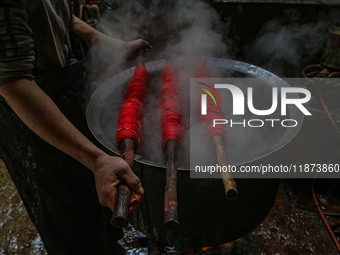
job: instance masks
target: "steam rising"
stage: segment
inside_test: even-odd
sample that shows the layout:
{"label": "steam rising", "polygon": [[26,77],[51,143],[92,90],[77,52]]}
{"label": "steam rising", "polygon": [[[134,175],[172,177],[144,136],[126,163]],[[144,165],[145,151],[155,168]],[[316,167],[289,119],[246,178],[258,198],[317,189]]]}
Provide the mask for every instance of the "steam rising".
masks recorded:
{"label": "steam rising", "polygon": [[282,17],[275,18],[266,22],[262,27],[255,40],[243,48],[245,58],[253,63],[271,71],[280,76],[287,76],[289,77],[301,75],[301,70],[305,65],[319,63],[321,53],[325,45],[326,40],[328,37],[328,29],[333,21],[338,17],[338,13],[332,12],[320,12],[316,20],[305,22],[305,18],[298,10],[292,9],[286,9]]}
{"label": "steam rising", "polygon": [[[195,65],[186,66],[176,62],[176,58],[189,56],[198,58],[203,56],[227,58],[231,49],[230,44],[231,40],[226,38],[230,25],[220,21],[220,15],[204,0],[157,0],[143,1],[137,0],[125,1],[121,0],[114,3],[113,10],[106,12],[101,25],[102,30],[107,34],[124,41],[129,41],[139,38],[143,38],[152,44],[153,48],[147,55],[147,61],[165,59],[169,62],[174,61],[180,71],[179,83],[182,87],[184,119],[189,128],[189,89],[190,77],[194,76]],[[310,57],[318,54],[324,46],[327,29],[330,25],[329,14],[320,14],[318,22],[308,23],[299,22],[301,18],[295,10],[288,10],[283,18],[276,18],[267,22],[261,29],[256,40],[243,48],[243,57],[257,65],[270,70],[279,75],[285,74],[287,69],[300,71],[306,61],[311,61]],[[143,142],[139,149],[140,155],[147,155],[149,160],[161,163],[163,159],[161,147],[160,100],[161,77],[160,73],[150,74],[148,95],[145,107]],[[96,44],[89,53],[91,69],[90,74],[91,85],[87,95],[90,95],[104,80],[125,69],[127,65],[133,66],[133,62],[126,61],[126,54],[122,49],[103,44]],[[260,140],[264,140],[263,136],[235,129],[234,133],[238,137],[234,142],[230,142],[228,146],[236,146],[242,143],[249,143],[258,144]],[[219,70],[210,63],[211,72],[214,77],[228,77],[228,70]],[[181,148],[181,164],[188,165],[188,148]],[[102,123],[109,126],[103,129],[115,131],[116,124],[111,121]],[[183,145],[189,144],[188,131]],[[112,114],[112,118],[118,119],[118,111]],[[260,102],[266,96],[261,93]],[[124,91],[118,94],[123,98]],[[198,130],[198,134],[202,135]],[[244,148],[248,148],[246,144]]]}
{"label": "steam rising", "polygon": [[[187,0],[169,1],[154,0],[147,3],[137,0],[131,1],[116,1],[116,5],[113,10],[106,12],[101,25],[102,30],[107,34],[124,41],[130,41],[139,38],[147,39],[153,45],[153,49],[147,56],[147,61],[159,59],[167,59],[170,63],[176,58],[190,56],[198,57],[205,56],[227,57],[227,46],[223,39],[221,31],[227,29],[227,25],[220,22],[220,16],[209,4],[204,1]],[[160,72],[155,76],[151,76],[149,82],[153,84],[149,89],[145,107],[146,112],[144,118],[143,145],[139,147],[139,152],[144,155],[149,155],[151,160],[162,162],[161,137],[161,126],[155,119],[159,119],[160,111],[160,89],[161,85]],[[127,64],[124,52],[109,45],[97,44],[92,49],[90,53],[91,66],[97,67],[91,70],[92,85],[89,93],[90,95],[102,81],[97,77],[109,77],[118,72]],[[179,83],[184,86],[181,92],[183,96],[183,114],[185,120],[189,126],[189,82],[194,73],[195,66],[185,66],[181,65]],[[183,144],[189,144],[189,135],[187,135]]]}
{"label": "steam rising", "polygon": [[[202,0],[197,1],[192,0],[163,1],[159,0],[147,1],[134,0],[130,1],[115,1],[116,3],[113,10],[106,12],[101,23],[101,29],[107,34],[123,41],[131,41],[142,37],[153,45],[153,49],[148,55],[148,61],[159,59],[169,59],[186,56],[212,56],[227,57],[227,48],[226,44],[223,40],[222,31],[228,29],[228,25],[220,22],[220,16],[212,6]],[[90,53],[91,79],[98,85],[98,77],[107,78],[120,71],[128,64],[133,65],[133,63],[126,63],[126,55],[122,49],[112,47],[112,45],[101,43],[93,46]],[[96,85],[90,91],[95,89]]]}

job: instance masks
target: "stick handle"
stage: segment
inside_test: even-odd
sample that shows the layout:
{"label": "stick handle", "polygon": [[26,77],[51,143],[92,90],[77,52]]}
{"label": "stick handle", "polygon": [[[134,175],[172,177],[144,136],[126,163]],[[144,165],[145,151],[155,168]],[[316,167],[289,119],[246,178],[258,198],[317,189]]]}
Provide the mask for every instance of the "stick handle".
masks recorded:
{"label": "stick handle", "polygon": [[164,207],[164,211],[165,215],[164,220],[164,224],[169,225],[179,225],[178,217],[178,213],[177,190],[177,169],[175,160],[176,150],[177,145],[175,141],[168,141],[166,145],[166,161],[167,159],[166,168],[166,184],[165,188]]}
{"label": "stick handle", "polygon": [[145,57],[144,53],[145,54],[143,49],[141,49],[138,53],[138,54],[136,58],[136,64],[137,68],[139,66],[144,66],[145,64]]}
{"label": "stick handle", "polygon": [[128,224],[128,216],[130,201],[131,196],[131,192],[129,188],[125,185],[121,184],[118,188],[116,196],[115,201],[114,209],[111,221],[112,226],[119,228],[123,228],[127,226]]}
{"label": "stick handle", "polygon": [[[218,163],[220,166],[224,166],[228,167],[228,162],[226,154],[225,145],[223,138],[219,135],[214,135],[213,138],[213,142],[216,150],[217,160],[218,158]],[[221,175],[225,191],[227,198],[231,198],[236,197],[238,193],[236,183],[229,172],[225,172],[221,171]]]}
{"label": "stick handle", "polygon": [[[128,226],[128,218],[129,210],[131,195],[131,191],[128,186],[123,183],[118,186],[115,202],[113,214],[111,221],[111,223],[114,227],[121,228]],[[135,141],[130,138],[125,138],[120,145],[121,149],[122,158],[127,162],[129,166],[133,169],[134,153]],[[139,50],[136,61],[136,66],[144,66],[145,62],[144,50]]]}
{"label": "stick handle", "polygon": [[[118,186],[115,202],[114,209],[111,221],[111,223],[114,227],[121,228],[128,226],[128,217],[131,195],[131,191],[128,186],[123,183]],[[131,168],[133,167],[134,153],[134,140],[130,138],[125,138],[121,144],[121,148],[122,158],[128,163]]]}

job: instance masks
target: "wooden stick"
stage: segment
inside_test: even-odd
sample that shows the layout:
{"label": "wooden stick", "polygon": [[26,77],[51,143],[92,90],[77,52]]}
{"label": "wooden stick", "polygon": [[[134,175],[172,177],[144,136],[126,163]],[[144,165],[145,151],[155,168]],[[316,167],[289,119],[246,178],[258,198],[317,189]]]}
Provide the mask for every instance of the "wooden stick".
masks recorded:
{"label": "wooden stick", "polygon": [[[123,183],[118,186],[115,202],[113,214],[111,221],[111,223],[114,227],[121,228],[128,226],[128,215],[131,196],[131,192],[128,186]],[[125,138],[121,144],[121,154],[122,158],[126,161],[131,168],[133,168],[134,156],[134,140],[130,138]]]}
{"label": "wooden stick", "polygon": [[[220,135],[214,135],[212,139],[216,150],[216,152],[218,163],[221,167],[225,166],[228,167],[228,162],[226,154],[225,145],[224,141]],[[227,198],[232,198],[236,197],[238,193],[236,183],[229,172],[225,172],[221,171],[221,175],[225,191]]]}
{"label": "wooden stick", "polygon": [[177,168],[176,155],[177,143],[174,141],[168,141],[166,144],[166,184],[165,188],[164,209],[165,215],[164,219],[164,223],[169,227],[174,227],[179,224],[178,217],[178,212],[177,207],[178,209],[177,194]]}
{"label": "wooden stick", "polygon": [[[118,186],[115,202],[114,209],[111,221],[111,223],[114,227],[121,228],[128,226],[128,218],[129,208],[131,196],[131,191],[128,186],[123,183]],[[132,138],[126,138],[122,141],[121,145],[121,155],[123,159],[127,162],[131,169],[133,169],[134,156],[135,142]],[[140,50],[136,60],[136,66],[144,66],[145,60],[144,55],[144,51]]]}

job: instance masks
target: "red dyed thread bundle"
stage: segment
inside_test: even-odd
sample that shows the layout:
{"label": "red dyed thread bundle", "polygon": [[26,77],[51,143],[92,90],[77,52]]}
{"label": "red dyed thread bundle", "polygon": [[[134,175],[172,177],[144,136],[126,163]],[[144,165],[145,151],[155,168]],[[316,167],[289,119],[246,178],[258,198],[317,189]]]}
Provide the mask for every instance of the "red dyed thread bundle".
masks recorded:
{"label": "red dyed thread bundle", "polygon": [[176,68],[169,64],[164,67],[162,71],[162,76],[163,80],[161,92],[161,111],[162,133],[162,139],[163,147],[167,141],[174,140],[172,141],[181,142],[184,132],[181,109],[180,104],[180,95],[178,89],[178,85],[177,78],[178,72]]}
{"label": "red dyed thread bundle", "polygon": [[[214,101],[212,99],[208,94],[207,97],[207,114],[205,115],[201,115],[200,113],[201,119],[203,119],[207,126],[207,131],[209,136],[212,137],[215,135],[219,135],[223,137],[224,141],[226,138],[226,126],[224,125],[218,125],[214,127],[213,128],[213,123],[214,119],[225,119],[225,115],[218,103],[215,105]],[[207,64],[205,59],[200,59],[197,64],[196,71],[196,78],[210,78],[212,77],[208,69]],[[199,114],[201,110],[201,104],[199,108]],[[204,93],[203,91],[202,94]]]}
{"label": "red dyed thread bundle", "polygon": [[123,139],[127,138],[131,138],[136,142],[140,143],[140,136],[141,122],[143,114],[143,101],[145,97],[146,93],[146,85],[148,76],[147,71],[144,66],[138,66],[135,70],[134,74],[127,91],[125,96],[124,103],[120,109],[118,122],[117,135],[117,143],[119,147]]}

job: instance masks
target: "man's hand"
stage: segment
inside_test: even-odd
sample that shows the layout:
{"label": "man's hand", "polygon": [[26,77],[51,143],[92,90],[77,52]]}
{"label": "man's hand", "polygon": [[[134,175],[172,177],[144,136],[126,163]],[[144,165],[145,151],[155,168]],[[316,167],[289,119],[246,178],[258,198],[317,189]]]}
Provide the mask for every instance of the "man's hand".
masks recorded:
{"label": "man's hand", "polygon": [[135,40],[128,42],[125,43],[126,52],[126,56],[129,58],[132,58],[136,57],[137,54],[140,49],[145,49],[146,52],[149,51],[152,47],[149,42],[146,41],[142,39],[139,39]]}
{"label": "man's hand", "polygon": [[93,46],[95,44],[100,45],[100,48],[105,49],[105,48],[109,49],[113,49],[117,52],[118,52],[122,53],[124,58],[135,58],[140,50],[149,51],[152,47],[149,42],[146,41],[142,39],[139,39],[128,42],[124,42],[120,40],[118,40],[114,38],[101,33],[97,35],[96,35],[95,39],[92,43]]}
{"label": "man's hand", "polygon": [[122,41],[106,35],[100,32],[89,25],[83,21],[76,17],[74,25],[72,28],[73,31],[84,37],[90,47],[95,44],[99,44],[103,48],[109,47],[119,52],[122,51],[122,52],[126,58],[131,58],[135,57],[137,52],[141,49],[147,51],[152,48],[149,42],[142,39],[139,39],[128,42],[124,42]]}
{"label": "man's hand", "polygon": [[[123,159],[109,156],[93,144],[72,125],[60,111],[54,103],[36,84],[33,80],[25,79],[18,79],[0,86],[0,95],[4,97],[8,103],[23,122],[34,132],[47,142],[66,153],[80,162],[94,173],[96,182],[96,186],[100,203],[110,208],[113,210],[115,195],[117,191],[117,187],[121,180],[125,181],[135,194],[142,195],[144,192],[139,179]],[[141,198],[136,195],[134,195],[131,201],[131,209],[135,208]]]}
{"label": "man's hand", "polygon": [[112,157],[107,155],[103,155],[96,160],[94,172],[95,179],[97,192],[100,204],[104,206],[109,207],[113,212],[114,208],[114,204],[118,186],[123,180],[134,193],[131,199],[130,212],[138,206],[141,197],[144,193],[141,182],[137,176],[133,172],[126,162],[122,158],[116,157]]}

